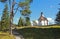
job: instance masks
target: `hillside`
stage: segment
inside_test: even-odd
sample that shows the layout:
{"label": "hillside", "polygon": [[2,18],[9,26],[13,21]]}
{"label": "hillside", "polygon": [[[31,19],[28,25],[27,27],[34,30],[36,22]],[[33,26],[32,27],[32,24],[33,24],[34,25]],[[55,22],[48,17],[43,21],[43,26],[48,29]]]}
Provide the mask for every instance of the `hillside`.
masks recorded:
{"label": "hillside", "polygon": [[20,29],[17,29],[17,32],[21,34],[21,36],[22,34],[24,38],[27,39],[60,39],[60,26],[56,27],[58,26],[53,27],[55,26],[42,26],[40,27],[36,26],[32,27],[28,26],[30,27],[20,27]]}

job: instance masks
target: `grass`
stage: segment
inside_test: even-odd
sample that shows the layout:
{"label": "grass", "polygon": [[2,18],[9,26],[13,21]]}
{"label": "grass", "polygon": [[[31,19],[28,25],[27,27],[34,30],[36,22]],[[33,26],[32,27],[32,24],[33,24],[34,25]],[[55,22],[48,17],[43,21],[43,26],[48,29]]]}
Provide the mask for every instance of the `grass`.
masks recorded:
{"label": "grass", "polygon": [[19,27],[15,27],[18,29],[27,28],[31,28],[29,27],[34,28],[60,28],[60,26],[56,25],[54,26],[25,26],[21,27],[23,26]]}
{"label": "grass", "polygon": [[13,39],[16,38],[12,35],[8,35],[10,34],[7,32],[1,32],[0,30],[0,39]]}
{"label": "grass", "polygon": [[[26,39],[60,39],[60,26],[36,26],[32,27],[28,26],[29,27],[22,27],[16,31],[18,32],[22,35],[24,35],[22,36]],[[47,28],[46,29],[46,27],[47,27]]]}

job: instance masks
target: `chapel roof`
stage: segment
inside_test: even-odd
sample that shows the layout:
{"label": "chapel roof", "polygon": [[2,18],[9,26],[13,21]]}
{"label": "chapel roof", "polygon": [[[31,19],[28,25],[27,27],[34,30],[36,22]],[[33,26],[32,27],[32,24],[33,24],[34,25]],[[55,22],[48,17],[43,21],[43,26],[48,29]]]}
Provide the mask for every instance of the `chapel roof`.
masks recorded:
{"label": "chapel roof", "polygon": [[41,12],[41,14],[38,20],[41,21],[47,20],[48,22],[47,18],[43,15],[43,12]]}

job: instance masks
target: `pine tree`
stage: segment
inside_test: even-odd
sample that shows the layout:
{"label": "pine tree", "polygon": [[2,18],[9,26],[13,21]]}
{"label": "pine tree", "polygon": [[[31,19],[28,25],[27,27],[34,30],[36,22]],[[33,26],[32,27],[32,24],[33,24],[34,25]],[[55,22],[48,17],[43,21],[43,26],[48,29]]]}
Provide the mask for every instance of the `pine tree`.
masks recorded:
{"label": "pine tree", "polygon": [[[19,6],[23,9],[20,11],[22,16],[24,16],[25,20],[27,26],[30,25],[30,16],[31,12],[30,7],[30,3],[33,1],[31,0],[25,0],[25,1],[20,3]],[[28,20],[28,18],[29,18],[29,19]]]}
{"label": "pine tree", "polygon": [[26,26],[30,25],[29,26],[31,25],[30,20],[30,18],[28,17],[26,17]]}
{"label": "pine tree", "polygon": [[25,24],[23,22],[25,21],[21,18],[23,17],[20,17],[18,24],[18,26],[23,26]]}
{"label": "pine tree", "polygon": [[0,27],[1,25],[1,20],[0,22]]}
{"label": "pine tree", "polygon": [[0,22],[0,31],[1,29],[1,20]]}
{"label": "pine tree", "polygon": [[1,24],[2,30],[8,29],[9,27],[9,18],[8,7],[6,3],[4,10],[3,9],[3,14],[1,18]]}
{"label": "pine tree", "polygon": [[55,18],[56,24],[60,25],[60,10],[59,10],[56,16],[56,20]]}

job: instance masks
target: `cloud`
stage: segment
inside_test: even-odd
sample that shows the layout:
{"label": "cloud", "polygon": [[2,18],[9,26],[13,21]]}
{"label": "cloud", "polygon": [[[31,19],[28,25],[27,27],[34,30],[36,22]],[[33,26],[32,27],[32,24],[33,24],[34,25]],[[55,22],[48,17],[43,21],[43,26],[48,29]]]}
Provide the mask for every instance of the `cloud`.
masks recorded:
{"label": "cloud", "polygon": [[14,19],[13,23],[16,24],[18,24],[19,18],[14,18]]}
{"label": "cloud", "polygon": [[38,24],[39,23],[38,20],[36,20],[34,21]]}
{"label": "cloud", "polygon": [[32,26],[33,26],[33,21],[30,21]]}
{"label": "cloud", "polygon": [[54,19],[50,18],[47,18],[50,25],[51,24],[55,24],[55,23]]}

